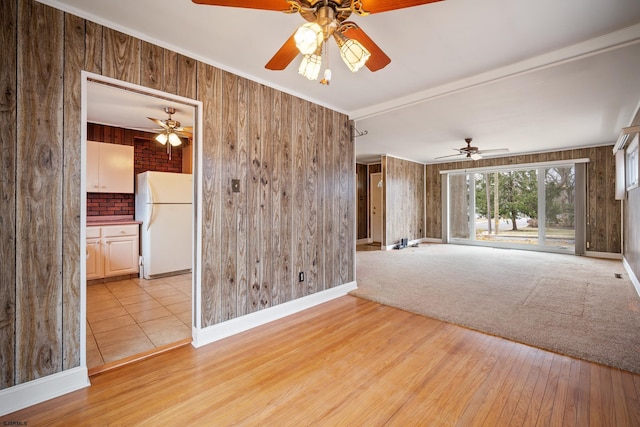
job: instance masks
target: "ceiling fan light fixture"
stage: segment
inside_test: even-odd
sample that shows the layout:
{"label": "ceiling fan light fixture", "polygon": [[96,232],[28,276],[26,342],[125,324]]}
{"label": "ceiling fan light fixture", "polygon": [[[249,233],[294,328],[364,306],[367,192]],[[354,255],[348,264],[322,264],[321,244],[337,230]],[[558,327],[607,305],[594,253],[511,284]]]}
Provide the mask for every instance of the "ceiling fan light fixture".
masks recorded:
{"label": "ceiling fan light fixture", "polygon": [[317,51],[320,46],[322,45],[324,37],[321,26],[315,22],[308,22],[299,27],[294,36],[296,46],[302,55],[310,55]]}
{"label": "ceiling fan light fixture", "polygon": [[310,80],[317,80],[320,72],[321,66],[321,55],[315,53],[307,55],[304,55],[299,68],[299,73],[305,77]]}
{"label": "ceiling fan light fixture", "polygon": [[181,145],[182,141],[181,140],[176,133],[172,132],[170,132],[168,136],[168,142],[173,146],[177,146]]}
{"label": "ceiling fan light fixture", "polygon": [[363,67],[371,55],[369,51],[358,41],[353,39],[348,39],[343,35],[337,32],[333,34],[339,34],[335,37],[340,49],[340,55],[345,63],[352,72],[356,72]]}
{"label": "ceiling fan light fixture", "polygon": [[155,138],[160,144],[165,145],[169,139],[167,133],[159,133]]}

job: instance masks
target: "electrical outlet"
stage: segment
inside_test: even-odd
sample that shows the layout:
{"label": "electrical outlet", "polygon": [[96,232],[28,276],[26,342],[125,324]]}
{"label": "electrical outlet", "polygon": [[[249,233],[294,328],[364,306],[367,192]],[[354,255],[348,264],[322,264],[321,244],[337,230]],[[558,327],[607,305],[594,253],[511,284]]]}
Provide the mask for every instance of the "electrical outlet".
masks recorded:
{"label": "electrical outlet", "polygon": [[236,193],[240,192],[240,180],[238,179],[232,179],[232,192]]}
{"label": "electrical outlet", "polygon": [[304,277],[304,272],[299,272],[299,282],[303,282],[305,278]]}

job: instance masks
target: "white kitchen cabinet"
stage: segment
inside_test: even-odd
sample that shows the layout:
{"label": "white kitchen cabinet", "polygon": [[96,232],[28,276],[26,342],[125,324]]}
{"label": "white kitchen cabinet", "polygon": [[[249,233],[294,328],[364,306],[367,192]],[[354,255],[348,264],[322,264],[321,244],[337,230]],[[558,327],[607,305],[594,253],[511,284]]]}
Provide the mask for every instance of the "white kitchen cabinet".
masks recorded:
{"label": "white kitchen cabinet", "polygon": [[96,279],[104,277],[104,264],[102,251],[101,233],[101,227],[87,227],[86,240],[86,279],[89,280]]}
{"label": "white kitchen cabinet", "polygon": [[87,227],[87,280],[131,274],[137,274],[139,270],[139,233],[137,224],[98,226]]}
{"label": "white kitchen cabinet", "polygon": [[86,191],[91,192],[116,193],[134,193],[134,147],[124,145],[87,141],[87,163],[86,180],[87,184]]}

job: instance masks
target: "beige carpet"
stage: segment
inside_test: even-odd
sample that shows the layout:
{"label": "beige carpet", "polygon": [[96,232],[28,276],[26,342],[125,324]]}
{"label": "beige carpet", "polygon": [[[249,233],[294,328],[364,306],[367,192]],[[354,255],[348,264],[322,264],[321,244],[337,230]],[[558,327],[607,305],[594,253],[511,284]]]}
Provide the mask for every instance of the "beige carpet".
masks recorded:
{"label": "beige carpet", "polygon": [[[358,288],[353,295],[538,347],[634,372],[640,373],[640,299],[620,261],[525,251],[451,245],[432,244],[402,250],[357,252],[357,276]],[[616,278],[615,273],[621,273],[622,279]]]}

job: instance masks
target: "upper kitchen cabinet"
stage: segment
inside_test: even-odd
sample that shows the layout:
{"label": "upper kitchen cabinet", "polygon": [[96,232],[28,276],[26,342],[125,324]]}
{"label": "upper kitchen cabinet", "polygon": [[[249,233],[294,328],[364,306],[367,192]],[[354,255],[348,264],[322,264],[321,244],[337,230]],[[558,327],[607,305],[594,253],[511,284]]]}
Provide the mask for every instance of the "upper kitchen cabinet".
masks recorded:
{"label": "upper kitchen cabinet", "polygon": [[87,170],[86,174],[87,180],[87,192],[106,193],[134,193],[134,148],[133,146],[87,141]]}

